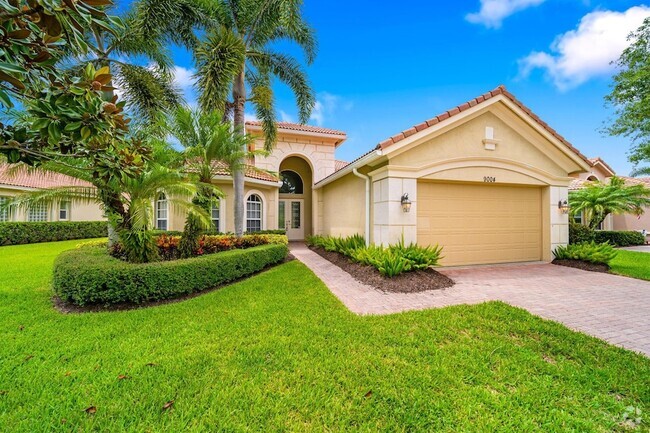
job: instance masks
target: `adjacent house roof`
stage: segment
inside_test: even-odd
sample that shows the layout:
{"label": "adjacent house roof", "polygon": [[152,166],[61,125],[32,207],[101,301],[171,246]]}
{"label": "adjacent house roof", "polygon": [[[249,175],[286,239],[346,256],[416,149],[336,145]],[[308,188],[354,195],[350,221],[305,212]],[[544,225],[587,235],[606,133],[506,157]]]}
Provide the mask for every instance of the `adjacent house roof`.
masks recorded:
{"label": "adjacent house roof", "polygon": [[438,115],[428,120],[403,131],[379,143],[376,148],[379,149],[384,149],[416,133],[431,127],[460,113],[473,107],[481,104],[499,95],[502,95],[511,101],[547,131],[571,150],[586,162],[590,162],[583,154],[552,128],[548,124],[542,120],[512,94],[506,90],[505,86],[501,85],[495,89],[482,95],[468,101]]}
{"label": "adjacent house roof", "polygon": [[0,186],[5,185],[28,188],[40,189],[70,186],[81,186],[88,187],[92,186],[90,183],[73,177],[57,173],[49,172],[38,172],[30,170],[27,166],[17,166],[4,163],[0,163]]}
{"label": "adjacent house roof", "polygon": [[338,171],[350,164],[349,162],[340,160],[336,160],[335,163],[335,171]]}
{"label": "adjacent house roof", "polygon": [[[345,132],[328,128],[318,126],[299,124],[287,122],[277,122],[276,124],[279,132],[300,133],[309,135],[326,136],[336,139],[336,145],[338,145],[347,139],[347,135]],[[262,125],[261,121],[246,121],[246,127],[253,129],[261,129]]]}
{"label": "adjacent house roof", "polygon": [[590,158],[589,161],[593,167],[597,164],[601,164],[611,175],[615,175],[616,174],[614,170],[601,158],[600,157],[596,157],[594,158]]}
{"label": "adjacent house roof", "polygon": [[[626,185],[630,186],[635,185],[643,185],[650,188],[650,177],[642,178],[638,178],[623,176],[618,177],[624,180]],[[593,181],[582,179],[573,179],[569,186],[569,190],[578,190],[584,188],[589,185],[594,183]],[[604,183],[608,183],[608,180],[605,180]]]}

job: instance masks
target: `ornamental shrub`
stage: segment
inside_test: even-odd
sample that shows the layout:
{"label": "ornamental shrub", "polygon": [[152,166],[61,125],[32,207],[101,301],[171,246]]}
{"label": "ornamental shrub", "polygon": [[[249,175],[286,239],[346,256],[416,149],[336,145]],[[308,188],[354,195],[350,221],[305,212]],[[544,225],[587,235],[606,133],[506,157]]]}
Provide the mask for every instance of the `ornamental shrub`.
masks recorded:
{"label": "ornamental shrub", "polygon": [[607,243],[597,243],[593,241],[587,243],[571,244],[565,247],[561,246],[557,247],[554,253],[555,258],[559,260],[578,260],[585,261],[597,264],[604,264],[608,265],[611,260],[619,253],[613,248],[613,246]]}
{"label": "ornamental shrub", "polygon": [[596,243],[603,243],[607,242],[612,245],[619,247],[641,245],[645,244],[646,240],[642,233],[634,231],[594,231],[594,239]]}
{"label": "ornamental shrub", "polygon": [[108,233],[108,223],[105,221],[81,221],[79,222],[0,222],[0,246],[9,245],[37,243],[81,239],[85,239],[107,237]]}
{"label": "ornamental shrub", "polygon": [[250,275],[285,259],[288,253],[288,246],[280,244],[270,244],[242,250],[236,250],[186,259],[137,264],[125,262],[109,255],[104,246],[85,246],[64,252],[56,258],[54,265],[53,287],[56,294],[64,301],[79,305],[106,305],[126,303],[140,303],[168,299],[212,288]]}
{"label": "ornamental shrub", "polygon": [[569,243],[572,244],[584,243],[585,242],[590,242],[594,240],[594,231],[587,226],[573,221],[571,221],[569,227]]}

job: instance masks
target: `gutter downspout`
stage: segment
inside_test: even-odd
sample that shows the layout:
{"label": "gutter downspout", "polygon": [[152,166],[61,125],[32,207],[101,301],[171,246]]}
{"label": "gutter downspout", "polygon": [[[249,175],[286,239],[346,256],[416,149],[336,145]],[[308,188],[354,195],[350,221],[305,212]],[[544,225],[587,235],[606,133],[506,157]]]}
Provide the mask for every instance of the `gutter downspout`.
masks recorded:
{"label": "gutter downspout", "polygon": [[365,234],[364,238],[367,246],[370,245],[370,177],[359,172],[355,166],[352,171],[354,175],[360,178],[365,180]]}

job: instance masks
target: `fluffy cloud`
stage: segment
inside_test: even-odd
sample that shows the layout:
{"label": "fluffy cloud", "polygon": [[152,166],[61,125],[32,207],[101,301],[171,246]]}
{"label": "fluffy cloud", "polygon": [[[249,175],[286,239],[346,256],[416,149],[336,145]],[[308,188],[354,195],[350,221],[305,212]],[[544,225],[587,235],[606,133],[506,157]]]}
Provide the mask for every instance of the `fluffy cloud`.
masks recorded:
{"label": "fluffy cloud", "polygon": [[519,11],[542,4],[546,0],[480,0],[481,6],[478,12],[466,15],[466,20],[472,23],[481,24],[488,28],[499,28],[505,18]]}
{"label": "fluffy cloud", "polygon": [[282,110],[280,110],[280,121],[282,122],[295,123],[295,119],[291,115],[286,112]]}
{"label": "fluffy cloud", "polygon": [[557,36],[550,48],[550,53],[544,52],[532,52],[526,57],[519,61],[521,77],[527,77],[534,69],[543,69],[558,89],[565,90],[579,85],[593,77],[612,74],[614,66],[610,63],[616,60],[628,45],[627,37],[630,33],[638,28],[646,17],[650,16],[650,7],[642,6],[635,6],[623,12],[609,11],[595,11],[584,16],[576,29]]}
{"label": "fluffy cloud", "polygon": [[346,101],[339,96],[326,92],[322,92],[317,96],[317,100],[311,115],[310,120],[314,122],[319,126],[322,126],[328,118],[332,117],[336,111],[341,110],[348,111],[352,109],[353,105],[351,101]]}
{"label": "fluffy cloud", "polygon": [[185,92],[192,88],[196,81],[194,77],[195,71],[192,69],[185,68],[180,66],[175,66],[173,69],[174,81],[175,85],[180,89]]}

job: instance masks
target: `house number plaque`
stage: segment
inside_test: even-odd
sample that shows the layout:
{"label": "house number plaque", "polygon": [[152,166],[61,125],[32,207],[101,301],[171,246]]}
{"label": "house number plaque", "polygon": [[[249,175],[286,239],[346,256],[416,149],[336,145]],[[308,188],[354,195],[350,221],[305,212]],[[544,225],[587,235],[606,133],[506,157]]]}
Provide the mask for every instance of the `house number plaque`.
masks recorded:
{"label": "house number plaque", "polygon": [[492,176],[484,176],[484,182],[489,183],[494,183],[496,182],[496,178]]}

